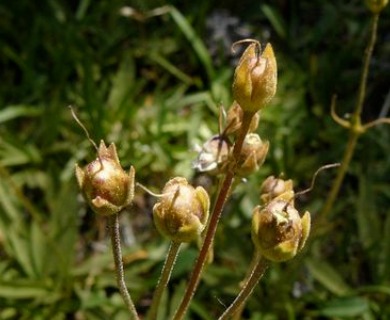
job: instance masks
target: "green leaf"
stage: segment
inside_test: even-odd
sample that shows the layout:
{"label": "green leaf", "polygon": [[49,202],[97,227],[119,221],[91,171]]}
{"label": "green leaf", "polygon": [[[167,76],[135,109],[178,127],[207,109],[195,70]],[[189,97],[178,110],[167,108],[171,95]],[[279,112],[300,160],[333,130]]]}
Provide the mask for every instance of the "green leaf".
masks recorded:
{"label": "green leaf", "polygon": [[109,93],[108,101],[108,105],[112,108],[120,110],[123,105],[127,103],[130,96],[133,90],[135,74],[134,59],[130,56],[126,56],[121,62],[119,68],[112,81],[112,88]]}
{"label": "green leaf", "polygon": [[187,274],[192,270],[194,263],[195,260],[198,254],[198,251],[191,248],[187,248],[186,250],[181,250],[181,251],[176,262],[173,270],[172,273],[171,280],[176,279],[183,276],[183,275]]}
{"label": "green leaf", "polygon": [[0,123],[2,123],[15,119],[19,117],[26,117],[37,116],[41,114],[42,110],[42,108],[36,106],[16,105],[11,105],[0,111]]}
{"label": "green leaf", "polygon": [[205,69],[210,80],[214,79],[214,70],[212,64],[211,58],[207,49],[200,38],[197,35],[195,31],[191,25],[188,21],[175,7],[171,6],[169,12],[171,16],[179,28],[193,47],[194,50]]}
{"label": "green leaf", "polygon": [[205,306],[200,303],[195,302],[197,301],[192,301],[191,305],[190,306],[190,310],[192,311],[200,317],[200,319],[209,320],[213,320],[216,318],[212,316],[211,316],[209,311],[206,306]]}
{"label": "green leaf", "polygon": [[379,224],[377,211],[375,207],[375,195],[373,191],[372,184],[370,180],[366,178],[361,174],[359,177],[359,194],[357,203],[356,208],[356,216],[360,241],[365,249],[369,249],[373,245],[380,234]]}
{"label": "green leaf", "polygon": [[[0,212],[0,227],[6,228],[5,222],[15,221],[19,219],[19,211],[15,203],[14,195],[10,193],[10,188],[6,181],[7,176],[3,175],[3,171],[0,166],[0,172],[1,176],[0,183],[0,204],[2,208]],[[4,226],[1,225],[4,224]]]}
{"label": "green leaf", "polygon": [[380,276],[383,280],[381,281],[389,281],[390,279],[390,210],[389,212],[388,210],[386,219],[383,227],[383,231],[382,233],[383,235],[381,243],[381,249],[379,257],[379,264],[378,268],[379,270]]}
{"label": "green leaf", "polygon": [[34,284],[34,283],[29,284],[28,282],[24,283],[18,282],[10,282],[4,283],[0,282],[0,297],[11,299],[23,299],[40,298],[44,298],[48,296],[53,294],[53,292],[50,292],[47,288],[43,286],[39,283]]}
{"label": "green leaf", "polygon": [[317,260],[313,258],[307,258],[306,261],[306,265],[313,277],[332,293],[340,296],[347,295],[351,290],[350,288],[343,279],[341,275],[328,263],[324,261]]}
{"label": "green leaf", "polygon": [[12,166],[26,164],[35,163],[33,164],[41,163],[42,159],[41,153],[34,145],[30,144],[23,143],[16,140],[14,141],[6,141],[0,139],[0,155],[1,163],[5,166]]}
{"label": "green leaf", "polygon": [[43,233],[39,225],[33,221],[30,228],[31,237],[30,248],[30,253],[32,257],[33,266],[36,274],[40,277],[44,276],[45,272],[46,254],[46,249],[48,244],[47,239]]}
{"label": "green leaf", "polygon": [[162,56],[162,55],[157,52],[152,52],[149,54],[149,58],[158,64],[167,71],[175,77],[181,81],[188,85],[192,85],[193,81],[191,77],[187,75],[173,64]]}
{"label": "green leaf", "polygon": [[328,302],[323,305],[319,313],[324,316],[333,317],[355,317],[361,315],[369,310],[369,305],[368,301],[364,298],[358,297],[351,297],[347,298],[339,298]]}
{"label": "green leaf", "polygon": [[285,39],[287,35],[286,27],[284,22],[282,18],[275,9],[268,5],[264,4],[265,5],[261,5],[261,10],[262,10],[264,14],[270,22],[273,27],[280,38]]}
{"label": "green leaf", "polygon": [[27,228],[19,229],[22,227],[18,226],[18,229],[14,228],[9,228],[8,238],[13,255],[16,259],[23,270],[24,270],[25,274],[32,278],[36,277],[35,271],[33,267],[32,259],[30,255],[29,241],[28,241],[23,237],[29,234]]}
{"label": "green leaf", "polygon": [[170,305],[170,315],[168,318],[168,319],[172,319],[173,316],[181,301],[185,291],[186,287],[186,283],[185,281],[181,281],[175,288],[174,292],[171,298]]}

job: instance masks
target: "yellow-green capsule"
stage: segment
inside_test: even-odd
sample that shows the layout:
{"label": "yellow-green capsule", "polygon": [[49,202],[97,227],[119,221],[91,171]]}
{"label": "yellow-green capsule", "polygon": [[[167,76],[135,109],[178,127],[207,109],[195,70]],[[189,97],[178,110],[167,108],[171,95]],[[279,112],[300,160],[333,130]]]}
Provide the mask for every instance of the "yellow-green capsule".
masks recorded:
{"label": "yellow-green capsule", "polygon": [[209,197],[204,188],[200,187],[195,188],[189,184],[185,178],[180,177],[176,177],[167,182],[163,190],[160,198],[153,208],[153,216],[156,227],[161,234],[173,241],[178,242],[190,242],[197,239],[206,226],[209,212],[210,202]]}
{"label": "yellow-green capsule", "polygon": [[293,258],[303,247],[309,235],[310,229],[310,213],[306,211],[301,219],[298,211],[283,197],[276,198],[263,207],[258,206],[253,210],[252,225],[252,239],[257,250],[266,258],[271,261],[280,262],[286,261]]}
{"label": "yellow-green capsule", "polygon": [[252,42],[244,52],[235,70],[233,86],[233,94],[235,99],[244,111],[255,113],[256,112],[268,104],[275,95],[277,86],[277,65],[275,56],[271,44],[267,44],[263,52],[260,55],[260,44],[257,42]]}

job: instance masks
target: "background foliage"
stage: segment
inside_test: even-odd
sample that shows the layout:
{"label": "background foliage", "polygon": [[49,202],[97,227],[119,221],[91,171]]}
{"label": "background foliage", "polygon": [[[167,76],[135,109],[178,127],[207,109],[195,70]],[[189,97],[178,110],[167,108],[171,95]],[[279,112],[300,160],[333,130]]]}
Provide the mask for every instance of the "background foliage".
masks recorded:
{"label": "background foliage", "polygon": [[[81,199],[73,175],[74,162],[86,164],[94,158],[95,152],[71,116],[67,106],[73,104],[95,141],[116,142],[123,167],[135,166],[138,181],[158,192],[169,178],[180,175],[208,184],[212,192],[214,180],[192,172],[191,164],[197,155],[192,149],[218,131],[218,106],[231,104],[230,89],[235,60],[229,49],[233,41],[246,37],[272,42],[279,62],[279,86],[277,96],[261,117],[260,134],[272,143],[265,166],[244,184],[240,185],[228,206],[217,235],[215,264],[209,266],[190,311],[189,319],[214,319],[233,299],[251,258],[250,223],[251,210],[258,202],[258,189],[265,176],[282,174],[294,180],[297,189],[306,188],[317,168],[323,164],[340,161],[347,134],[330,119],[329,108],[331,95],[337,93],[339,113],[347,116],[355,101],[370,17],[362,1],[202,1],[184,3],[180,1],[48,1],[35,2],[22,0],[0,4],[0,68],[3,77],[0,92],[0,319],[126,319],[126,313],[116,288],[104,219],[96,218]],[[390,315],[390,199],[389,172],[390,130],[383,126],[371,130],[361,139],[342,191],[330,217],[331,227],[326,234],[314,239],[305,253],[289,263],[273,265],[254,293],[244,313],[246,319],[387,319]],[[138,189],[134,206],[122,218],[127,284],[141,311],[147,309],[168,245],[155,231],[151,218],[152,199]],[[388,105],[384,104],[390,81],[389,48],[390,12],[388,7],[381,16],[377,45],[371,67],[364,117],[367,121],[388,114]],[[192,244],[180,254],[167,297],[165,314],[169,314],[184,290],[186,276],[191,269],[197,248]],[[334,173],[329,172],[320,176],[314,191],[300,200],[299,205],[315,214],[321,209]],[[146,14],[159,7],[163,14],[150,17]],[[163,13],[168,3],[178,8]]]}

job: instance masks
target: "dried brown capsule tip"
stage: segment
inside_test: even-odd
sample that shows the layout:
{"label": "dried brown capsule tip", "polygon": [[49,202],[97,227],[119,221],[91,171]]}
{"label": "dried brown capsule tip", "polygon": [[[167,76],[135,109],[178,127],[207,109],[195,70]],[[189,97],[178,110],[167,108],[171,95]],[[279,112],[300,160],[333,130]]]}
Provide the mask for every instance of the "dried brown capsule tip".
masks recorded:
{"label": "dried brown capsule tip", "polygon": [[189,184],[185,178],[177,177],[168,181],[163,190],[161,197],[154,207],[153,212],[154,221],[157,228],[161,234],[176,242],[189,242],[197,239],[205,227],[208,218],[210,202],[207,192],[201,187],[195,188]]}
{"label": "dried brown capsule tip", "polygon": [[75,172],[78,184],[86,200],[95,213],[103,215],[109,215],[117,213],[127,206],[132,202],[134,195],[134,189],[135,171],[132,166],[128,174],[124,171],[120,164],[115,145],[111,143],[108,149],[102,140],[98,150],[98,157],[82,169],[76,163]]}
{"label": "dried brown capsule tip", "polygon": [[293,184],[292,180],[285,180],[278,178],[273,177],[275,176],[270,176],[266,178],[261,187],[261,193],[260,197],[263,203],[268,203],[268,202],[284,193],[288,192],[293,191]]}
{"label": "dried brown capsule tip", "polygon": [[[239,104],[235,101],[234,102],[227,112],[226,125],[225,133],[228,134],[236,134],[239,130],[241,128],[243,116],[243,111]],[[257,130],[260,118],[260,117],[259,113],[256,113],[253,117],[251,121],[251,123],[248,130],[249,133],[253,132]]]}
{"label": "dried brown capsule tip", "polygon": [[193,168],[201,172],[220,173],[221,170],[225,165],[228,160],[229,155],[231,146],[229,142],[225,136],[219,135],[215,135],[205,142],[199,151],[197,159],[193,162]]}
{"label": "dried brown capsule tip", "polygon": [[246,135],[242,148],[242,149],[239,161],[238,175],[245,176],[258,170],[259,168],[264,162],[268,152],[269,146],[269,142],[267,141],[263,142],[258,134],[252,133]]}
{"label": "dried brown capsule tip", "polygon": [[266,258],[271,261],[280,262],[291,259],[296,255],[298,251],[302,249],[308,237],[310,230],[310,215],[307,211],[301,218],[297,210],[286,200],[288,196],[285,194],[274,199],[264,207],[257,206],[253,211],[252,226],[252,239],[257,250]]}

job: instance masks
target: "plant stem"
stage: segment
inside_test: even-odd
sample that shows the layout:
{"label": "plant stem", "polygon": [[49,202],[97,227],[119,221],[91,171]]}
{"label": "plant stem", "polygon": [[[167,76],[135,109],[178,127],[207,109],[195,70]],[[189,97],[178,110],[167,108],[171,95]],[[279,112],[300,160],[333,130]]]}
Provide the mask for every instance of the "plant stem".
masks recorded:
{"label": "plant stem", "polygon": [[130,320],[138,320],[139,318],[135,306],[127,289],[124,278],[124,270],[122,260],[121,246],[119,228],[119,213],[108,216],[109,229],[111,240],[113,254],[115,266],[115,270],[117,283],[120,293],[130,313]]}
{"label": "plant stem", "polygon": [[268,261],[261,258],[259,254],[256,254],[256,263],[253,264],[253,268],[245,284],[236,298],[233,302],[224,312],[217,320],[225,320],[233,316],[236,312],[241,311],[244,304],[251,294],[253,290],[257,284],[264,274],[268,266]]}
{"label": "plant stem", "polygon": [[152,302],[148,318],[149,320],[153,320],[157,319],[158,309],[162,295],[169,281],[180,247],[181,243],[172,241],[169,248],[164,265],[162,269],[160,277],[156,288],[154,293]]}
{"label": "plant stem", "polygon": [[199,284],[200,279],[207,257],[209,249],[212,244],[220,217],[232,185],[237,167],[237,162],[239,158],[244,140],[249,128],[254,113],[250,113],[244,112],[242,123],[239,135],[235,142],[233,152],[232,165],[227,172],[223,181],[213,209],[205,236],[204,241],[192,272],[183,298],[172,320],[181,320],[184,316]]}
{"label": "plant stem", "polygon": [[[258,262],[259,262],[260,257],[260,253],[256,250],[255,250],[253,255],[252,260],[246,273],[244,280],[240,282],[240,290],[242,290],[242,289],[248,281],[249,278]],[[245,303],[244,303],[239,306],[237,311],[234,314],[232,318],[232,320],[241,320],[242,316],[241,316],[243,311],[245,307]]]}
{"label": "plant stem", "polygon": [[363,69],[359,88],[357,104],[356,105],[353,117],[359,118],[354,121],[360,121],[360,116],[362,111],[366,93],[367,81],[369,70],[372,55],[376,41],[377,37],[377,30],[379,18],[379,13],[377,14],[373,14],[372,17],[370,38],[366,48],[365,53],[363,65]]}
{"label": "plant stem", "polygon": [[350,164],[359,136],[360,135],[351,131],[349,138],[341,163],[340,167],[338,169],[337,174],[333,182],[332,187],[327,198],[324,206],[321,213],[318,218],[317,225],[319,225],[325,222],[327,216],[331,210],[333,206],[341,187],[343,181]]}
{"label": "plant stem", "polygon": [[323,223],[333,207],[339,192],[346,173],[348,169],[356,147],[359,136],[364,133],[364,129],[361,123],[361,117],[366,91],[369,68],[373,50],[376,42],[378,21],[379,19],[379,14],[373,14],[372,21],[370,39],[365,51],[362,74],[359,89],[356,105],[351,120],[350,133],[349,138],[343,157],[341,164],[338,170],[337,175],[333,182],[332,187],[324,206],[319,216],[319,224]]}

